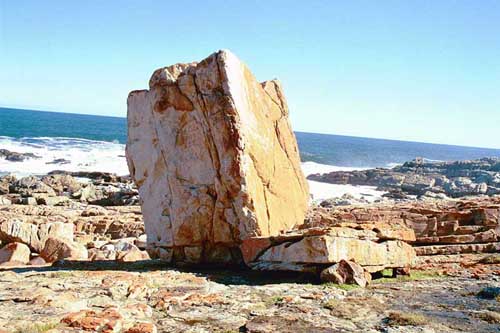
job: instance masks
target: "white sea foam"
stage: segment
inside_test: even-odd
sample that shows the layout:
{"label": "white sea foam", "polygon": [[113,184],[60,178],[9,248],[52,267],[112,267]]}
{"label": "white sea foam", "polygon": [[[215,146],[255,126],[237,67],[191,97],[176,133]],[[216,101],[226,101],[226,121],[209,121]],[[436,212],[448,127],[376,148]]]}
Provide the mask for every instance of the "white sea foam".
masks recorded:
{"label": "white sea foam", "polygon": [[[22,153],[32,153],[42,157],[38,159],[27,159],[22,162],[11,162],[0,158],[0,174],[11,173],[21,177],[32,174],[45,174],[54,170],[79,171],[94,171],[111,172],[120,175],[128,175],[128,170],[125,157],[125,145],[118,143],[72,138],[44,137],[16,139],[0,136],[0,149],[6,149],[10,151]],[[309,181],[310,191],[314,201],[335,197],[339,197],[346,193],[358,198],[363,197],[371,202],[380,197],[384,192],[376,191],[374,187],[364,186],[338,185]],[[363,168],[332,166],[309,161],[302,163],[302,168],[306,176],[317,173],[325,173],[335,171],[346,171],[359,170]],[[46,164],[56,159],[65,159],[71,162],[67,164]]]}
{"label": "white sea foam", "polygon": [[[376,187],[370,186],[339,185],[335,184],[331,184],[308,180],[311,197],[315,202],[330,198],[339,197],[343,196],[345,194],[349,194],[358,199],[362,197],[368,201],[372,202],[381,197],[385,192],[376,190]],[[302,162],[302,169],[306,177],[309,175],[319,173],[327,173],[335,171],[345,171],[362,170],[368,168],[343,167],[321,164],[309,161],[305,162]]]}
{"label": "white sea foam", "polygon": [[[33,174],[45,174],[54,170],[79,171],[99,171],[116,173],[120,175],[124,175],[128,174],[127,164],[124,156],[125,152],[125,145],[117,143],[71,138],[44,137],[15,139],[8,137],[0,137],[0,148],[15,152],[24,153],[32,153],[42,158],[38,159],[30,158],[22,162],[12,162],[4,159],[0,159],[0,173],[11,173],[19,176],[23,176]],[[57,159],[63,159],[71,161],[67,164],[46,164]]]}

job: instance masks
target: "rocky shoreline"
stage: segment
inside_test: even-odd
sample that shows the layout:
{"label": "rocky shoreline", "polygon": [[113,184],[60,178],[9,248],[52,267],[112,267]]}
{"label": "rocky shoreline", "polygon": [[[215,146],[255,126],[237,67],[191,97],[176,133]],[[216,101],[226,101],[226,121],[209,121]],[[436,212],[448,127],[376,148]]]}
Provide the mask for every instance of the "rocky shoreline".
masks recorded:
{"label": "rocky shoreline", "polygon": [[381,168],[352,171],[337,171],[324,174],[315,174],[307,176],[309,180],[334,184],[342,184],[375,186],[378,190],[390,192],[385,197],[396,199],[407,200],[415,197],[420,198],[435,198],[440,199],[465,197],[471,195],[493,195],[500,194],[500,158],[484,158],[479,160],[444,162],[427,162],[421,159],[407,162],[391,169]]}
{"label": "rocky shoreline", "polygon": [[[0,276],[3,285],[0,323],[10,332],[31,329],[30,323],[19,314],[34,315],[37,309],[45,309],[38,318],[55,332],[73,332],[94,331],[110,326],[110,332],[182,332],[228,331],[265,332],[295,330],[342,331],[435,332],[467,331],[477,326],[484,332],[495,332],[500,326],[494,319],[489,318],[498,306],[495,300],[483,300],[473,295],[486,287],[500,287],[499,226],[500,196],[459,199],[339,206],[318,205],[310,208],[303,225],[278,237],[249,239],[243,243],[242,256],[255,273],[239,268],[214,268],[199,275],[191,264],[183,271],[166,262],[172,260],[152,251],[148,255],[144,225],[136,191],[128,178],[99,173],[70,175],[54,173],[48,176],[18,179],[8,176],[0,178],[4,201],[0,208],[0,238],[2,242]],[[364,273],[372,266],[364,265],[362,251],[351,261],[362,266],[361,276],[353,267],[341,266],[324,274],[322,279],[334,284],[320,284],[319,274],[331,264],[304,264],[304,259],[297,259],[303,251],[311,256],[308,261],[318,261],[319,253],[312,250],[310,238],[333,237],[347,248],[352,241],[358,248],[380,246],[385,242],[402,242],[413,248],[417,255],[411,267],[389,271],[387,260],[367,277]],[[430,322],[414,326],[394,324],[389,319],[394,312],[425,316]],[[417,292],[423,293],[412,300],[414,306],[432,301],[432,307],[419,311],[388,300]],[[469,304],[455,320],[441,321],[447,312],[458,315],[455,305],[466,300]],[[367,285],[365,289],[342,290],[343,282]],[[450,305],[444,309],[435,298],[444,291]],[[79,195],[88,187],[97,193],[91,196]],[[118,202],[123,206],[108,206],[108,202]],[[46,200],[63,195],[65,200]],[[307,317],[300,316],[298,311],[307,311]],[[196,315],[199,320],[194,323],[189,318]],[[61,282],[66,286],[63,292],[58,286]],[[370,320],[360,320],[369,312]],[[109,186],[126,191],[104,189]],[[275,249],[266,254],[272,243]],[[221,310],[230,315],[220,317]],[[222,281],[212,276],[223,275]],[[94,295],[91,290],[102,290]],[[138,285],[135,281],[148,281]]]}
{"label": "rocky shoreline", "polygon": [[[99,172],[73,172],[55,171],[43,176],[14,177],[7,174],[0,179],[0,332],[87,332],[118,333],[192,332],[497,332],[500,328],[500,203],[499,160],[489,159],[464,162],[430,164],[418,160],[393,169],[379,169],[310,176],[313,180],[375,186],[388,192],[391,198],[375,203],[350,205],[347,196],[310,206],[309,185],[301,169],[298,146],[288,118],[289,112],[281,84],[276,80],[258,82],[245,64],[229,51],[223,49],[198,62],[161,67],[152,74],[148,90],[131,91],[128,100],[128,136],[126,154],[130,178]],[[38,157],[2,151],[3,157],[13,161]]]}

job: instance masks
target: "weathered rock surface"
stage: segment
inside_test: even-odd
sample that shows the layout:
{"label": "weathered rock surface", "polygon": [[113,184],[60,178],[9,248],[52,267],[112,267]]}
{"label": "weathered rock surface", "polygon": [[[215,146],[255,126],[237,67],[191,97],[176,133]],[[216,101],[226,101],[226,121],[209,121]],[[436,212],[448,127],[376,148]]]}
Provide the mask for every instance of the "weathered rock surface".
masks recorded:
{"label": "weathered rock surface", "polygon": [[[388,268],[411,266],[415,258],[415,252],[411,246],[402,240],[385,240],[378,237],[376,232],[368,229],[362,230],[346,227],[329,227],[322,229],[307,229],[291,232],[272,239],[273,244],[258,255],[248,265],[254,269],[259,270],[270,270],[301,271],[318,273],[327,266],[346,260],[353,261],[361,266],[369,272],[376,272]],[[245,240],[244,242],[252,242],[252,240]]]}
{"label": "weathered rock surface", "polygon": [[25,244],[14,242],[15,243],[10,243],[0,249],[0,263],[12,261],[17,262],[23,264],[27,264],[30,260],[30,255],[31,253],[29,247]]}
{"label": "weathered rock surface", "polygon": [[34,252],[40,252],[45,245],[46,240],[50,237],[54,237],[63,239],[73,239],[73,224],[58,222],[50,222],[38,224],[24,222],[18,218],[8,219],[3,220],[0,216],[0,241],[5,243],[18,242],[28,245]]}
{"label": "weathered rock surface", "polygon": [[[0,177],[0,204],[4,205],[9,201],[15,204],[61,206],[69,205],[71,200],[103,206],[139,205],[138,192],[132,180],[128,177],[120,177],[113,174],[97,172],[70,172],[54,171],[43,177],[37,176],[30,176],[18,179],[11,175]],[[88,178],[88,182],[79,180],[74,177],[79,177]]]}
{"label": "weathered rock surface", "polygon": [[427,162],[418,160],[407,162],[400,166],[390,169],[381,168],[355,171],[337,171],[325,174],[315,174],[307,177],[311,180],[335,184],[369,185],[376,186],[379,190],[390,191],[388,197],[405,199],[407,195],[414,195],[428,197],[445,196],[457,198],[472,195],[489,195],[500,194],[500,158],[484,158],[479,160],[446,162]]}
{"label": "weathered rock surface", "polygon": [[338,284],[356,284],[362,287],[367,286],[371,281],[371,277],[370,273],[364,270],[361,266],[356,263],[351,261],[342,260],[336,264],[329,267],[323,270],[320,275],[321,281],[326,282],[330,282]]}
{"label": "weathered rock surface", "polygon": [[179,64],[157,70],[150,79],[149,90],[131,92],[128,99],[128,128],[127,159],[130,172],[139,188],[148,240],[151,247],[175,248],[175,260],[194,262],[234,262],[240,260],[237,248],[242,239],[257,236],[271,236],[302,223],[309,199],[307,184],[301,170],[297,144],[288,119],[288,110],[280,84],[276,81],[258,83],[247,67],[228,51],[218,51],[199,63]]}
{"label": "weathered rock surface", "polygon": [[49,237],[46,241],[45,245],[40,254],[40,255],[45,261],[50,263],[54,262],[58,260],[66,259],[73,260],[84,260],[88,259],[88,251],[82,244],[76,243],[69,239]]}
{"label": "weathered rock surface", "polygon": [[[329,207],[315,207],[309,213],[303,228],[334,226],[356,226],[360,228],[371,228],[377,230],[379,237],[384,237],[388,239],[403,239],[413,245],[418,255],[447,254],[486,252],[497,252],[500,247],[500,196],[458,200],[421,201],[393,204],[377,204],[361,206]],[[416,237],[412,239],[406,232],[409,227],[413,231]],[[399,225],[406,226],[402,228],[395,227]]]}
{"label": "weathered rock surface", "polygon": [[[482,275],[478,279],[466,278],[438,277],[413,280],[397,280],[385,284],[374,280],[369,287],[344,291],[331,284],[319,284],[313,281],[299,280],[297,275],[290,276],[273,273],[255,276],[255,272],[240,272],[214,271],[193,274],[166,268],[164,263],[151,261],[149,265],[129,263],[112,266],[104,266],[87,263],[55,269],[48,267],[33,267],[27,270],[0,269],[0,328],[8,332],[41,332],[41,328],[50,328],[49,333],[114,332],[194,332],[386,332],[498,332],[500,324],[480,319],[486,311],[500,311],[500,303],[493,299],[475,297],[485,287],[500,287],[499,274]],[[426,317],[426,322],[411,326],[389,324],[386,318],[393,311]]]}

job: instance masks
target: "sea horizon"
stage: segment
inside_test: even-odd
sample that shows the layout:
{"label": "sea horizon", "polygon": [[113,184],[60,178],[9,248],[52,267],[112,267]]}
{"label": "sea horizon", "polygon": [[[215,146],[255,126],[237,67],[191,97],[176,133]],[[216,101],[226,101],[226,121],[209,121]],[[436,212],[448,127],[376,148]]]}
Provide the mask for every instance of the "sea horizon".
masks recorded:
{"label": "sea horizon", "polygon": [[[470,145],[454,144],[434,142],[429,142],[414,140],[407,140],[392,138],[387,138],[363,136],[344,134],[318,132],[314,132],[305,130],[295,130],[294,133],[314,134],[317,135],[333,136],[349,138],[388,141],[423,144],[446,146],[464,148],[471,148],[491,150],[500,150],[500,147],[496,148],[488,147],[483,147]],[[12,107],[0,106],[0,113],[2,110],[13,111],[20,111],[37,112],[49,114],[54,114],[72,116],[95,117],[119,119],[126,122],[127,118],[126,116],[103,115],[74,112],[58,111],[52,111],[36,109],[29,109],[17,107]],[[1,123],[0,121],[0,131],[2,130]],[[0,114],[0,120],[2,120],[1,112]],[[0,132],[0,136],[4,136],[4,135]],[[69,138],[76,138],[74,137],[66,137]]]}

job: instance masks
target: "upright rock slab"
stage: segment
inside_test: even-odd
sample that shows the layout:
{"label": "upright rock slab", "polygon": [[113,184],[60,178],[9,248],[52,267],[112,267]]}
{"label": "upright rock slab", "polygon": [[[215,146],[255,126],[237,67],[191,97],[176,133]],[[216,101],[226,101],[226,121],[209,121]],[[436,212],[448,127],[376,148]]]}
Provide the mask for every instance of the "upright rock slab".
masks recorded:
{"label": "upright rock slab", "polygon": [[239,262],[239,250],[235,250],[244,238],[259,236],[273,236],[303,222],[309,198],[308,187],[300,167],[300,160],[296,140],[289,122],[287,105],[280,84],[276,80],[258,83],[248,68],[229,51],[218,51],[199,63],[179,64],[156,70],[149,81],[150,90],[132,91],[128,98],[128,126],[127,159],[130,172],[139,188],[149,247],[155,248],[174,249],[174,259],[192,262]]}

